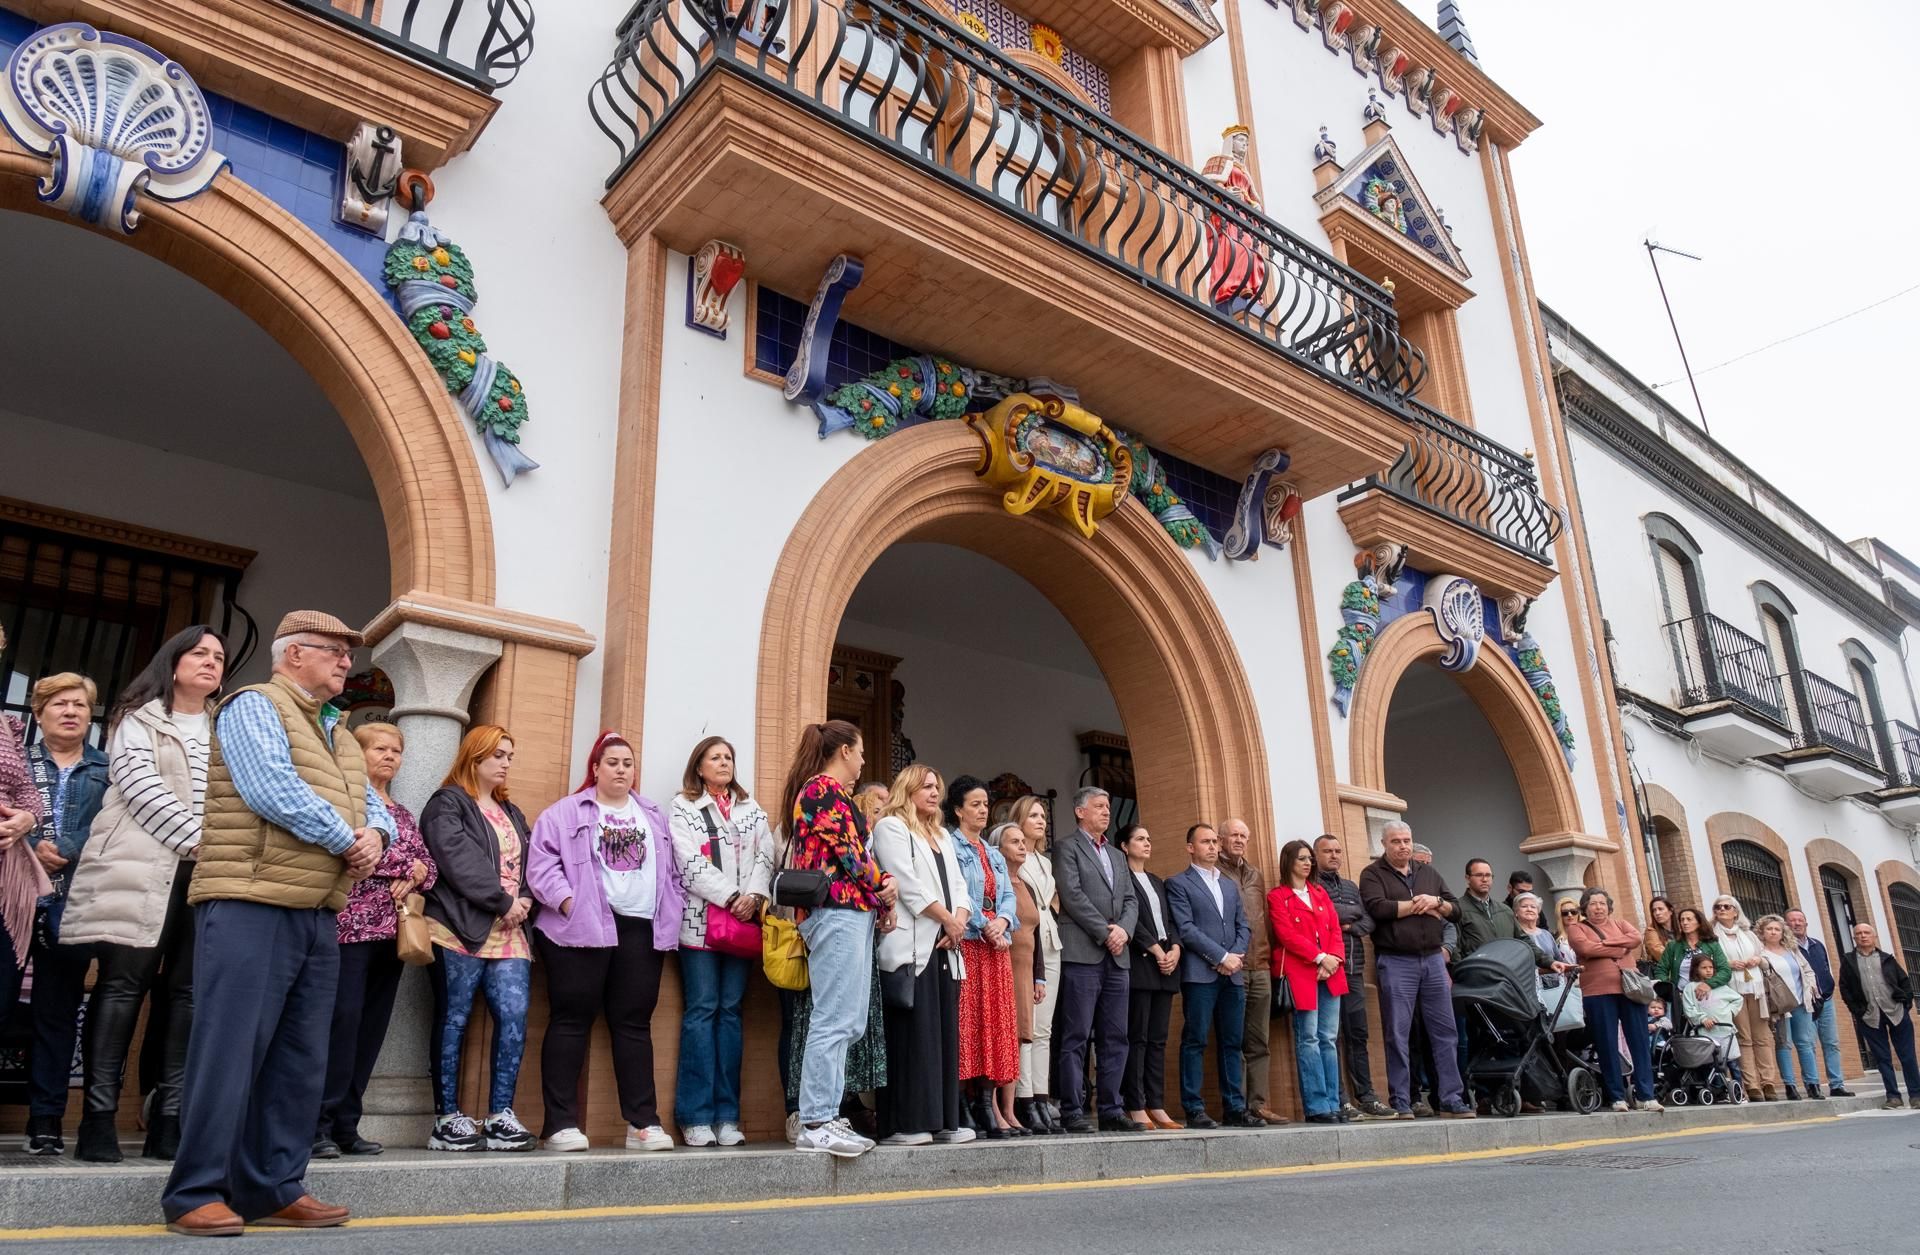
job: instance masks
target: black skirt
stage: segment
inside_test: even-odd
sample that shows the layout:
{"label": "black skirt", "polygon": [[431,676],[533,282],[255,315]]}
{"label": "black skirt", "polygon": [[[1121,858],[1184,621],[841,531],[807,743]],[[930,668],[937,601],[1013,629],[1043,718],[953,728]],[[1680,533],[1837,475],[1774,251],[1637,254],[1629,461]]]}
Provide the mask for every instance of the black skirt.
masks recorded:
{"label": "black skirt", "polygon": [[875,1096],[881,1136],[897,1133],[933,1133],[959,1127],[958,1038],[959,1027],[958,984],[948,972],[946,953],[938,950],[914,984],[914,1005],[911,1009],[885,1008],[884,1015],[889,1084]]}

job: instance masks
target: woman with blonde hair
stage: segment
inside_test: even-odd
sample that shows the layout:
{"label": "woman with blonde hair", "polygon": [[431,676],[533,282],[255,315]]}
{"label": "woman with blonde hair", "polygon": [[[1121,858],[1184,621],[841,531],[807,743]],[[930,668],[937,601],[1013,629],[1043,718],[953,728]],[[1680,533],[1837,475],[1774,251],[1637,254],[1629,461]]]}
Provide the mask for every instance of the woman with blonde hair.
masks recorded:
{"label": "woman with blonde hair", "polygon": [[[510,732],[496,724],[473,726],[462,739],[445,780],[423,809],[419,825],[440,877],[427,897],[426,911],[437,960],[430,968],[436,1009],[432,1056],[436,1120],[427,1149],[458,1152],[532,1150],[536,1139],[517,1118],[512,1106],[525,1044],[532,952],[524,927],[535,903],[525,884],[529,827],[523,814],[508,798],[507,780],[515,750]],[[462,1048],[476,996],[484,994],[494,1024],[489,1113],[483,1124],[460,1111],[457,1095]]]}
{"label": "woman with blonde hair", "polygon": [[872,832],[874,857],[898,889],[898,927],[880,938],[877,957],[883,995],[889,1083],[876,1095],[883,1144],[902,1146],[971,1141],[975,1133],[960,1123],[959,1048],[959,1001],[961,982],[968,974],[958,948],[970,915],[970,900],[956,851],[957,841],[941,826],[941,778],[935,769],[916,762],[898,773]]}
{"label": "woman with blonde hair", "polygon": [[1775,1047],[1769,1018],[1761,968],[1767,963],[1762,942],[1753,929],[1737,897],[1723,893],[1712,900],[1713,927],[1732,973],[1731,987],[1743,995],[1742,1009],[1735,1020],[1748,1099],[1773,1102],[1780,1098]]}
{"label": "woman with blonde hair", "polygon": [[1754,930],[1763,945],[1763,956],[1790,995],[1781,1006],[1769,1001],[1770,1029],[1776,1041],[1777,1062],[1787,1100],[1799,1100],[1802,1096],[1793,1082],[1796,1052],[1798,1057],[1800,1081],[1805,1085],[1808,1099],[1823,1099],[1814,1054],[1815,1031],[1813,1010],[1818,1001],[1817,982],[1809,962],[1800,951],[1783,916],[1769,913],[1756,922]]}
{"label": "woman with blonde hair", "polygon": [[1022,1039],[1015,1109],[1028,1128],[1055,1135],[1065,1131],[1062,1115],[1050,1096],[1052,1063],[1052,1034],[1061,981],[1062,942],[1058,921],[1059,904],[1053,866],[1045,850],[1049,838],[1047,805],[1040,797],[1029,794],[1016,799],[1003,811],[1003,821],[1017,826],[1026,838],[1026,857],[1013,874],[1031,895],[1036,911],[1035,948],[1044,988],[1031,1013],[1031,1040]]}

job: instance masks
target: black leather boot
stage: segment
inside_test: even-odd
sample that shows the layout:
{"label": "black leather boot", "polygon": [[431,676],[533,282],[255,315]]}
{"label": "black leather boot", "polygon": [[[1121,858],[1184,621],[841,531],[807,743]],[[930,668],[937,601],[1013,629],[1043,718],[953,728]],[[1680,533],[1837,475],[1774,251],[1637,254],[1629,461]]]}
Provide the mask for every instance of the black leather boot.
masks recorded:
{"label": "black leather boot", "polygon": [[1016,1098],[1014,1105],[1016,1119],[1028,1132],[1041,1133],[1045,1132],[1041,1118],[1035,1110],[1035,1101],[1031,1098]]}
{"label": "black leather boot", "polygon": [[83,1161],[101,1163],[120,1163],[124,1158],[120,1149],[114,1112],[89,1112],[83,1115],[78,1132],[76,1158]]}
{"label": "black leather boot", "polygon": [[180,1140],[180,1121],[177,1114],[156,1113],[149,1126],[142,1152],[143,1157],[170,1161],[176,1157]]}

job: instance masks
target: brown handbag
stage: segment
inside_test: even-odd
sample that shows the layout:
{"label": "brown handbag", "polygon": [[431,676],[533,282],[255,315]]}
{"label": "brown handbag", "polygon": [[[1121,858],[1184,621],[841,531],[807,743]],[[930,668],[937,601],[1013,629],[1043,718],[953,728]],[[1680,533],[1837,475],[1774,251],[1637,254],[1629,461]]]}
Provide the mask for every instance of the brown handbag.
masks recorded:
{"label": "brown handbag", "polygon": [[407,895],[402,903],[396,906],[397,927],[396,944],[398,956],[404,964],[414,966],[430,965],[435,959],[424,909],[424,897],[416,893]]}

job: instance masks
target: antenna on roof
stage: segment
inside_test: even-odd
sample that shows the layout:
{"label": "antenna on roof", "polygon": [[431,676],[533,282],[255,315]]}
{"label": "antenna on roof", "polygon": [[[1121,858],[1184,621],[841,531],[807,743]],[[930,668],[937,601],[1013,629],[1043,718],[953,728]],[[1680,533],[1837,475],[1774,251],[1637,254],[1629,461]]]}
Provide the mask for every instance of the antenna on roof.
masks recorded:
{"label": "antenna on roof", "polygon": [[1667,246],[1646,238],[1643,243],[1648,252],[1649,257],[1676,342],[1695,403],[1703,433],[1711,435],[1694,377],[1657,262],[1657,253],[1664,252],[1696,261],[1704,260],[1697,255]]}

